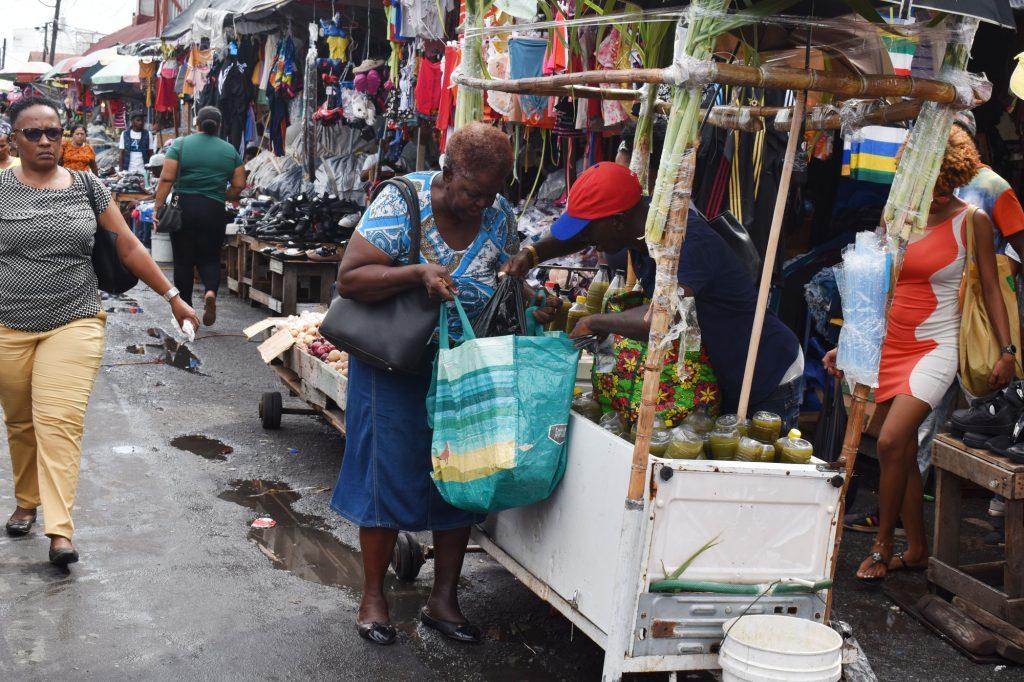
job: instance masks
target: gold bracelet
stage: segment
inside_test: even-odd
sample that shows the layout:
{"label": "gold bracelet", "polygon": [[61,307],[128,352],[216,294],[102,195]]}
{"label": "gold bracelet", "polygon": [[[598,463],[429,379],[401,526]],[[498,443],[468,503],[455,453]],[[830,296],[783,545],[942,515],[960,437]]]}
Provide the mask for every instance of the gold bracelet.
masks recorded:
{"label": "gold bracelet", "polygon": [[531,245],[528,245],[524,248],[531,254],[531,267],[536,267],[539,263],[539,258],[535,246]]}

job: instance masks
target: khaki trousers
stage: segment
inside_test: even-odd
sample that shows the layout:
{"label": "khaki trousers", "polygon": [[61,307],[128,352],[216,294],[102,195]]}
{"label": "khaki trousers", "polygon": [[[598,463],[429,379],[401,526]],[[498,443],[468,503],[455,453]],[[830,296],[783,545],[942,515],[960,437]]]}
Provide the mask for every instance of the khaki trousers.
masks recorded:
{"label": "khaki trousers", "polygon": [[0,405],[3,409],[11,456],[17,506],[28,509],[43,506],[45,534],[72,538],[74,528],[71,518],[81,458],[81,445],[86,408],[104,351],[105,313],[98,317],[81,319],[47,332],[24,332],[0,326]]}

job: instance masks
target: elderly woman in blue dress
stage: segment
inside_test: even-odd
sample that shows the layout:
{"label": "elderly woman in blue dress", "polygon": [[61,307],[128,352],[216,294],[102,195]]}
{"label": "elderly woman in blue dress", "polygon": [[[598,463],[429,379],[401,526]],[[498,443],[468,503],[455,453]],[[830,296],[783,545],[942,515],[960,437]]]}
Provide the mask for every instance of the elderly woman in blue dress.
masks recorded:
{"label": "elderly woman in blue dress", "polygon": [[[350,357],[349,390],[346,414],[347,435],[344,458],[332,502],[335,512],[359,526],[365,580],[356,623],[361,637],[384,646],[396,640],[382,586],[399,530],[433,531],[435,553],[433,589],[420,615],[422,623],[459,642],[480,642],[481,630],[467,621],[459,606],[456,589],[472,524],[483,520],[479,515],[454,508],[442,500],[431,479],[431,431],[427,423],[426,398],[430,382],[429,368],[420,375],[389,373]],[[506,134],[488,124],[474,123],[457,130],[448,141],[444,171],[415,172],[407,176],[418,188],[422,230],[420,263],[409,263],[410,225],[406,204],[397,189],[387,186],[368,208],[346,250],[338,275],[338,292],[345,297],[368,303],[380,301],[407,289],[422,286],[440,301],[457,296],[471,319],[480,313],[496,287],[499,269],[518,251],[519,245],[511,207],[499,193],[513,167],[514,153]],[[550,298],[536,314],[542,323],[550,320],[558,301]],[[457,339],[462,329],[457,315],[451,314],[451,333]]]}

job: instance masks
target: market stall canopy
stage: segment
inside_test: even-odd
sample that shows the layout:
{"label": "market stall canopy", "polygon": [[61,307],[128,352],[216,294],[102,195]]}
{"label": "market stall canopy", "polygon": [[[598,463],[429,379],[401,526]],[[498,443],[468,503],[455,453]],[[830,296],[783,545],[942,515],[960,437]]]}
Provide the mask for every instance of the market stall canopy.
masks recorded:
{"label": "market stall canopy", "polygon": [[41,76],[39,80],[44,81],[48,81],[70,75],[75,64],[82,56],[71,56],[63,59],[58,62],[46,73]]}
{"label": "market stall canopy", "polygon": [[[229,21],[236,32],[243,34],[263,31],[273,27],[277,19],[291,18],[299,24],[311,20],[315,16],[322,18],[325,14],[322,2],[319,8],[313,8],[316,3],[309,0],[192,0],[194,1],[166,25],[161,33],[161,38],[167,41],[175,41],[181,44],[187,42],[197,18],[200,14],[208,10],[226,12],[225,22]],[[379,7],[379,0],[351,0],[343,4],[350,7]]]}
{"label": "market stall canopy", "polygon": [[124,55],[119,55],[119,57],[92,74],[89,80],[92,84],[140,83],[139,68],[140,58]]}
{"label": "market stall canopy", "polygon": [[93,75],[107,65],[123,57],[118,52],[116,47],[111,47],[88,54],[78,59],[71,67],[71,72],[76,78],[86,81]]}
{"label": "market stall canopy", "polygon": [[888,3],[900,6],[900,15],[905,17],[912,8],[924,9],[970,17],[1012,29],[1016,27],[1010,0],[882,0]]}
{"label": "market stall canopy", "polygon": [[40,61],[28,61],[20,64],[16,63],[0,72],[0,80],[7,80],[22,83],[30,82],[37,79],[51,70],[52,66],[48,63]]}

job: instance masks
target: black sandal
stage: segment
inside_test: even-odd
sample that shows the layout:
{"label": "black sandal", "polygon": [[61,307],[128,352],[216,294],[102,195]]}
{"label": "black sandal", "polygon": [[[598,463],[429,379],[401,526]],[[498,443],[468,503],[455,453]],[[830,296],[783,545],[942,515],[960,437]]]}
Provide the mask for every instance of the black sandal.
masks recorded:
{"label": "black sandal", "polygon": [[887,566],[887,574],[892,571],[898,571],[902,570],[911,571],[916,571],[918,572],[927,570],[928,566],[927,560],[923,566],[913,566],[908,563],[905,558],[905,551],[901,551],[893,555],[892,559],[898,560],[901,565],[902,563],[902,568],[892,568],[891,566]]}
{"label": "black sandal", "polygon": [[377,645],[384,646],[394,644],[397,638],[397,633],[394,627],[390,624],[374,623],[364,624],[356,623],[356,627],[360,637]]}

